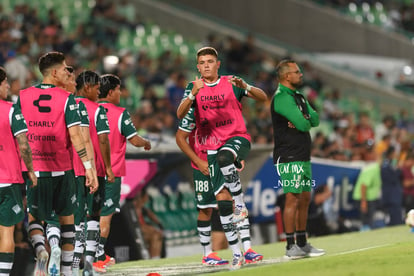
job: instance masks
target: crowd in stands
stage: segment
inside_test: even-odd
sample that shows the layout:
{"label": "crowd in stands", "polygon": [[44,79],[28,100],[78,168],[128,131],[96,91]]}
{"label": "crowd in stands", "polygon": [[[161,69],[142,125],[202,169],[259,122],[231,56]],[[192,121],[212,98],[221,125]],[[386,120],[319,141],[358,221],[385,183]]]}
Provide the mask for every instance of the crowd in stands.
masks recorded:
{"label": "crowd in stands", "polygon": [[414,1],[410,0],[312,0],[314,1],[340,10],[354,17],[361,17],[356,21],[363,22],[367,22],[376,24],[387,29],[398,31],[403,30],[413,34],[414,32],[414,14],[413,9],[414,5]]}
{"label": "crowd in stands", "polygon": [[[134,7],[127,1],[114,2],[105,0],[97,0],[95,6],[90,7],[90,16],[86,17],[84,24],[77,24],[71,33],[64,28],[55,10],[50,8],[45,18],[37,15],[38,11],[28,4],[16,4],[11,13],[3,13],[0,22],[0,65],[6,68],[11,86],[11,100],[16,100],[20,89],[27,87],[39,81],[40,75],[36,68],[37,60],[41,54],[51,50],[63,51],[67,58],[67,63],[74,67],[78,73],[86,68],[101,73],[116,73],[123,81],[122,105],[128,108],[137,127],[143,135],[157,135],[158,139],[173,142],[177,124],[175,112],[187,83],[195,77],[194,57],[176,54],[166,48],[158,57],[151,56],[147,51],[139,49],[135,52],[120,48],[117,44],[120,28],[136,29],[145,25],[134,12]],[[305,63],[300,65],[304,74],[304,85],[303,89],[309,100],[321,114],[322,121],[330,127],[313,134],[314,140],[312,152],[313,156],[343,160],[366,160],[370,150],[383,151],[386,144],[392,144],[402,153],[411,148],[411,137],[414,131],[414,124],[403,110],[398,117],[385,116],[388,122],[373,122],[368,113],[346,110],[341,104],[342,98],[339,90],[325,86],[309,63]],[[236,74],[264,90],[270,99],[277,86],[274,69],[281,57],[272,57],[256,48],[254,36],[249,34],[243,42],[231,37],[221,37],[211,33],[205,40],[196,46],[211,45],[218,49],[223,66],[219,71],[223,74]],[[272,144],[272,128],[268,103],[264,105],[247,100],[244,104],[244,114],[248,130],[256,144]],[[118,62],[113,64],[105,60],[112,55],[118,57]]]}

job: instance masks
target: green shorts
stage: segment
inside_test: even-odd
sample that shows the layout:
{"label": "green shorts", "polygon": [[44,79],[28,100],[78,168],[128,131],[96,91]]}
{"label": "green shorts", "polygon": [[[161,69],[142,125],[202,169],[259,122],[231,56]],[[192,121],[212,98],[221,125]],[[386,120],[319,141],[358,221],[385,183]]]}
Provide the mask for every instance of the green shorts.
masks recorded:
{"label": "green shorts", "polygon": [[283,188],[284,193],[295,193],[310,192],[311,188],[315,186],[314,180],[312,180],[312,176],[311,165],[310,161],[297,161],[293,162],[275,164],[276,171],[280,177],[280,179],[277,185]]}
{"label": "green shorts", "polygon": [[90,194],[88,191],[86,194],[87,214],[89,216],[98,216],[101,210],[103,202],[103,200],[105,197],[105,186],[106,182],[105,177],[99,177],[98,175],[98,181],[99,185],[98,189],[94,194]]}
{"label": "green shorts", "polygon": [[0,225],[2,226],[9,227],[15,225],[23,220],[25,215],[23,206],[21,184],[12,184],[12,185],[0,188]]}
{"label": "green shorts", "polygon": [[120,177],[116,177],[114,183],[112,183],[106,182],[105,187],[105,197],[101,211],[101,216],[107,216],[115,213],[119,213],[120,211],[120,204],[121,186],[122,178]]}
{"label": "green shorts", "polygon": [[196,202],[197,203],[197,207],[201,209],[213,208],[217,207],[216,199],[213,191],[213,187],[210,180],[210,177],[205,175],[198,170],[193,168],[193,178]]}
{"label": "green shorts", "polygon": [[73,214],[74,209],[74,205],[76,201],[75,190],[75,179],[73,171],[74,170],[64,171],[64,175],[56,176],[43,176],[41,175],[51,174],[42,172],[38,179],[38,183],[36,187],[30,187],[31,183],[30,181],[26,181],[27,189],[27,204],[29,212],[38,220],[45,220],[49,218],[54,210],[58,216],[68,216]]}
{"label": "green shorts", "polygon": [[207,150],[207,157],[209,166],[210,176],[213,188],[214,194],[217,195],[222,189],[226,187],[224,177],[219,167],[216,159],[218,151],[223,150],[228,150],[232,152],[235,157],[239,160],[245,160],[250,150],[250,142],[246,138],[235,136],[230,139],[221,147],[217,150]]}
{"label": "green shorts", "polygon": [[89,193],[89,189],[85,185],[85,180],[86,180],[85,176],[76,176],[76,179],[75,192],[77,200],[75,203],[74,217],[75,225],[79,225],[80,223],[85,221],[87,212],[87,206],[86,202],[87,198],[87,194]]}

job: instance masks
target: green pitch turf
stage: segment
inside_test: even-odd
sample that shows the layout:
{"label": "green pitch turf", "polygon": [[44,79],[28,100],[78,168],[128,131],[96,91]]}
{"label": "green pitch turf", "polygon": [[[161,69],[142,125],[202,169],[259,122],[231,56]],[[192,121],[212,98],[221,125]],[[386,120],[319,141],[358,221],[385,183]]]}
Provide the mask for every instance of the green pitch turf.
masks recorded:
{"label": "green pitch turf", "polygon": [[[105,275],[146,275],[151,272],[156,272],[163,276],[168,275],[251,275],[259,276],[272,275],[313,275],[317,276],[332,275],[373,275],[377,276],[388,275],[414,275],[414,235],[407,226],[398,226],[379,229],[367,232],[357,232],[309,239],[310,243],[316,247],[326,249],[327,255],[315,258],[308,258],[292,261],[286,261],[283,257],[285,250],[285,242],[281,242],[252,247],[259,253],[264,254],[264,260],[258,264],[245,265],[238,271],[229,271],[228,266],[219,268],[203,267],[201,263],[201,254],[196,254],[188,257],[170,258],[155,260],[136,261],[126,262],[112,266]],[[219,256],[225,259],[231,260],[231,250],[219,251]]]}

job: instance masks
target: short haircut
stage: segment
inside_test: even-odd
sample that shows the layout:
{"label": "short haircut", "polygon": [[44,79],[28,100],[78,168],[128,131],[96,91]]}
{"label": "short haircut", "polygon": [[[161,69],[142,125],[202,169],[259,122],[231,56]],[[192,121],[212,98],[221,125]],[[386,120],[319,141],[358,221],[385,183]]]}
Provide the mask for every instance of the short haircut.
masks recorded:
{"label": "short haircut", "polygon": [[289,69],[290,71],[289,64],[296,63],[294,60],[290,59],[285,59],[281,61],[280,61],[277,66],[276,68],[276,72],[279,79],[286,73],[287,73]]}
{"label": "short haircut", "polygon": [[81,72],[76,79],[76,88],[78,91],[84,87],[86,85],[95,85],[99,83],[99,76],[96,72],[88,70]]}
{"label": "short haircut", "polygon": [[216,49],[212,47],[202,47],[204,48],[200,48],[197,52],[197,61],[200,56],[208,55],[212,55],[216,57],[217,58],[218,58],[218,54]]}
{"label": "short haircut", "polygon": [[119,85],[121,85],[121,80],[116,75],[110,74],[106,74],[100,77],[100,91],[99,98],[104,98],[108,96],[109,91],[114,89]]}
{"label": "short haircut", "polygon": [[1,67],[0,68],[0,83],[3,82],[6,78],[7,77],[5,68]]}
{"label": "short haircut", "polygon": [[48,52],[39,58],[38,66],[40,71],[43,76],[46,75],[49,69],[64,62],[65,58],[64,54],[60,52]]}

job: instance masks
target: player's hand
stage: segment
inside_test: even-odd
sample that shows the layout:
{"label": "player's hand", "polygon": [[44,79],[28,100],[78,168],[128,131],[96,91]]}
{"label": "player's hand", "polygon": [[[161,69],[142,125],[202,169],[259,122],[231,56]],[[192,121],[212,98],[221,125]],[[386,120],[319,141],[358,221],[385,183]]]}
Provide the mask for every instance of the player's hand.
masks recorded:
{"label": "player's hand", "polygon": [[115,177],[111,167],[107,168],[106,169],[107,182],[111,183],[115,182]]}
{"label": "player's hand", "polygon": [[193,83],[193,88],[191,93],[195,96],[198,94],[199,90],[203,88],[204,87],[204,83],[202,78],[198,78],[198,76],[196,76],[196,78],[194,82]]}
{"label": "player's hand", "polygon": [[29,172],[28,171],[28,176],[32,183],[33,184],[29,186],[32,188],[37,186],[37,177],[33,171]]}
{"label": "player's hand", "polygon": [[297,128],[292,124],[294,123],[288,122],[288,127],[291,128]]}
{"label": "player's hand", "polygon": [[203,160],[200,163],[196,164],[201,173],[202,173],[207,176],[209,176],[209,171],[208,162]]}
{"label": "player's hand", "polygon": [[238,164],[236,166],[237,171],[240,172],[244,170],[245,166],[245,160],[241,160],[236,162],[238,162]]}
{"label": "player's hand", "polygon": [[151,144],[149,140],[145,140],[144,149],[144,150],[148,151],[151,150]]}
{"label": "player's hand", "polygon": [[240,88],[245,89],[247,88],[247,83],[245,82],[240,78],[233,76],[230,80],[229,78],[229,82],[233,84],[232,85],[236,86]]}
{"label": "player's hand", "polygon": [[85,170],[85,178],[86,176],[85,186],[89,188],[91,194],[92,194],[97,191],[98,187],[98,182],[97,178],[96,171],[94,168],[90,168],[90,169]]}

